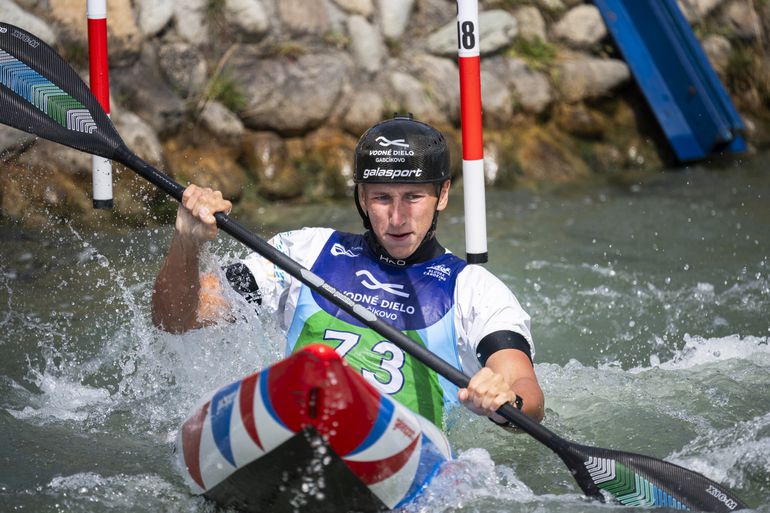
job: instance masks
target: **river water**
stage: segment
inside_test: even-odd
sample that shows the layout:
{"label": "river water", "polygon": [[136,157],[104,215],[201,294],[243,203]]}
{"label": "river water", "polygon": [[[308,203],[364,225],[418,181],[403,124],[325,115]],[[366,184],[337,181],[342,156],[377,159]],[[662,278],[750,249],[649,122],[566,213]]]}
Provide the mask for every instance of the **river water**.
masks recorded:
{"label": "river water", "polygon": [[[644,453],[688,467],[728,486],[758,511],[770,513],[770,176],[764,169],[768,154],[749,161],[666,172],[632,182],[563,187],[545,191],[489,191],[488,198],[490,268],[512,288],[531,315],[537,347],[536,369],[548,402],[545,426],[570,440],[594,446]],[[150,324],[148,304],[153,280],[170,237],[171,228],[122,229],[116,226],[106,233],[53,222],[42,230],[25,230],[6,222],[0,229],[0,511],[159,512],[216,512],[215,506],[188,493],[171,454],[175,430],[204,392],[234,380],[278,358],[270,342],[282,333],[256,318],[176,336],[160,333]],[[481,419],[457,411],[449,435],[458,455],[408,512],[603,512],[630,509],[586,501],[560,459],[525,434],[510,434]],[[304,225],[330,225],[343,230],[358,230],[357,216],[349,204],[262,209],[248,222],[261,235]],[[461,196],[457,196],[441,221],[440,238],[447,247],[463,251]],[[224,236],[211,247],[210,264],[223,264],[244,251]]]}

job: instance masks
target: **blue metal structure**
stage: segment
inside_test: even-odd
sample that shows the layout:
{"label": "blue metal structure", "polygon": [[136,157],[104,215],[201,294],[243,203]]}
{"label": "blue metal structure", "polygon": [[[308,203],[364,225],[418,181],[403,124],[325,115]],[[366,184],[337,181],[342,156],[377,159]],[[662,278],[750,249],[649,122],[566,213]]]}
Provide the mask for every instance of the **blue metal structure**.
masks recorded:
{"label": "blue metal structure", "polygon": [[746,145],[742,135],[745,127],[732,102],[681,11],[674,0],[594,0],[611,34],[669,141],[679,161],[684,162],[702,159],[715,154],[746,151]]}

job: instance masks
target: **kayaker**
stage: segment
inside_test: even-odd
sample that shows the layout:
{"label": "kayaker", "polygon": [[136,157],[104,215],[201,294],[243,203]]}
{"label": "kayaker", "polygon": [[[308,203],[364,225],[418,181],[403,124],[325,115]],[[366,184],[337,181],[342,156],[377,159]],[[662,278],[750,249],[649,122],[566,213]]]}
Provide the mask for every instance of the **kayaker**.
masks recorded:
{"label": "kayaker", "polygon": [[364,234],[345,233],[326,228],[305,228],[276,235],[271,244],[471,377],[469,387],[458,391],[456,387],[256,253],[224,268],[220,276],[198,272],[202,245],[216,237],[218,231],[213,213],[232,209],[220,192],[190,184],[184,193],[169,251],[155,283],[152,300],[152,320],[157,327],[176,334],[212,323],[227,316],[229,306],[220,284],[224,280],[247,300],[274,314],[287,330],[286,355],[313,342],[331,345],[370,382],[441,427],[446,407],[459,399],[465,406],[503,426],[508,423],[494,411],[508,401],[539,422],[544,416],[544,398],[531,361],[534,354],[529,318],[509,288],[482,266],[471,265],[444,249],[435,236],[438,215],[447,205],[450,186],[449,151],[443,135],[432,127],[409,116],[398,116],[374,125],[361,137],[355,151],[354,199],[366,230]]}

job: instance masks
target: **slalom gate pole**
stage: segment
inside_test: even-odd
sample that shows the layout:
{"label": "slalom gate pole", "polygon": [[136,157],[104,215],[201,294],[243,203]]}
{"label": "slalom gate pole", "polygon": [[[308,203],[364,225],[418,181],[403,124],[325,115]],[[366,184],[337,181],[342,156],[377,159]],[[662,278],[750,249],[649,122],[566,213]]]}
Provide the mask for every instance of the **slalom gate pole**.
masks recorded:
{"label": "slalom gate pole", "polygon": [[[107,11],[106,0],[87,0],[88,35],[89,53],[90,86],[97,100],[107,114],[110,114],[107,26]],[[93,207],[97,209],[109,209],[113,207],[112,175],[112,164],[111,160],[98,156],[92,156],[93,203]]]}
{"label": "slalom gate pole", "polygon": [[485,197],[485,180],[483,156],[483,136],[480,68],[480,41],[478,25],[478,0],[457,0],[458,18],[457,24],[458,38],[458,59],[460,79],[462,147],[463,159],[463,178],[465,225],[466,258],[469,263],[484,263],[488,261]]}

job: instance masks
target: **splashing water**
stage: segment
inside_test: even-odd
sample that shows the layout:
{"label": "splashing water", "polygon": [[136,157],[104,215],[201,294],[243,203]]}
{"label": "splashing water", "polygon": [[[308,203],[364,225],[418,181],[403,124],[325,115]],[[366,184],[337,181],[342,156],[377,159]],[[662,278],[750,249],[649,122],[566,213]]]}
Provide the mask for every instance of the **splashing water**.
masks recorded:
{"label": "splashing water", "polygon": [[[727,173],[704,171],[663,175],[634,186],[549,192],[537,195],[524,191],[494,191],[489,194],[490,269],[505,280],[532,315],[537,348],[536,370],[547,399],[546,427],[579,443],[649,454],[691,468],[729,486],[760,512],[770,513],[770,355],[770,265],[766,253],[770,238],[770,213],[766,207],[770,179],[749,169]],[[0,224],[0,435],[6,441],[0,455],[0,511],[218,511],[213,504],[189,494],[172,454],[175,431],[204,394],[279,359],[282,329],[234,297],[236,322],[215,325],[179,336],[158,332],[149,319],[149,301],[171,229],[135,229],[106,234],[53,225],[36,232]],[[458,455],[404,512],[596,512],[619,508],[587,501],[559,458],[527,435],[510,433],[459,409],[448,418],[449,437]],[[462,247],[460,198],[454,198],[439,228],[442,243],[459,252]],[[312,220],[355,231],[355,212],[347,205],[313,210]],[[207,266],[214,270],[245,253],[237,244],[224,239],[212,245]],[[307,497],[323,493],[323,482],[307,482]],[[297,226],[276,225],[269,232]]]}

